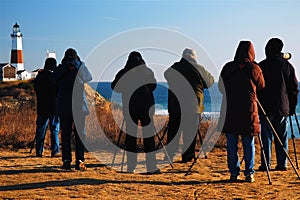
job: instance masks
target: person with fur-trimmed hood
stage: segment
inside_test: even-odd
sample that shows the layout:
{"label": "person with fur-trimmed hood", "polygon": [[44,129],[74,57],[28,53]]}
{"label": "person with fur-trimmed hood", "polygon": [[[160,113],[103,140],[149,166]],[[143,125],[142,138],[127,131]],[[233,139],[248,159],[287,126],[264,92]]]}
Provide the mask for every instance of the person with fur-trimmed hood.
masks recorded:
{"label": "person with fur-trimmed hood", "polygon": [[227,144],[227,162],[230,174],[230,181],[237,181],[240,173],[240,162],[238,156],[238,141],[239,135],[241,135],[244,152],[245,166],[244,174],[247,182],[254,182],[254,160],[255,154],[254,137],[260,133],[260,126],[258,114],[257,93],[260,89],[264,88],[265,84],[262,72],[260,68],[255,62],[255,53],[253,45],[250,41],[241,41],[239,44],[233,61],[226,63],[224,67],[222,68],[218,84],[219,89],[223,96],[220,116],[217,129],[226,134]]}

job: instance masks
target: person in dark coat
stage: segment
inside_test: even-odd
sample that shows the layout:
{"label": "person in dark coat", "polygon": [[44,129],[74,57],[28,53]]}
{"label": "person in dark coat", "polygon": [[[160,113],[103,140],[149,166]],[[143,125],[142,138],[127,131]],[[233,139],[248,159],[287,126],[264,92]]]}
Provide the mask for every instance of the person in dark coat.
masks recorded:
{"label": "person in dark coat", "polygon": [[155,109],[154,106],[154,99],[153,92],[156,87],[156,82],[153,71],[147,67],[144,60],[139,52],[134,51],[129,54],[125,67],[118,72],[114,80],[111,84],[111,88],[115,91],[122,94],[123,113],[126,126],[126,136],[125,143],[127,155],[127,171],[133,173],[137,164],[137,146],[136,146],[138,122],[140,121],[142,128],[144,143],[144,147],[146,155],[146,165],[148,173],[159,173],[159,169],[157,168],[155,154],[155,143],[154,139],[155,129],[153,122],[153,117]]}
{"label": "person in dark coat", "polygon": [[60,151],[59,140],[59,136],[58,136],[60,128],[59,123],[59,118],[56,111],[56,107],[57,93],[58,89],[56,85],[52,83],[50,79],[53,73],[53,71],[56,67],[57,63],[55,58],[47,58],[44,65],[44,69],[38,73],[37,77],[34,80],[34,88],[36,93],[37,99],[37,109],[36,132],[36,156],[41,158],[44,148],[44,143],[47,126],[49,125],[51,136],[51,157],[57,157],[61,156]]}
{"label": "person in dark coat", "polygon": [[74,126],[75,144],[75,155],[76,159],[75,170],[86,170],[84,154],[85,149],[83,142],[86,134],[85,129],[85,119],[89,112],[86,100],[86,95],[84,89],[84,84],[92,80],[92,76],[86,66],[84,62],[82,62],[74,49],[71,48],[67,49],[60,65],[55,69],[53,74],[52,81],[58,84],[58,113],[60,117],[62,133],[61,137],[62,141],[62,158],[63,164],[62,168],[69,170],[71,169],[72,154],[71,156],[71,140],[72,130]]}
{"label": "person in dark coat", "polygon": [[[261,91],[258,94],[259,99],[268,117],[276,131],[284,147],[288,152],[287,116],[295,114],[298,94],[298,81],[296,77],[294,68],[290,63],[290,62],[282,57],[281,51],[283,47],[283,42],[278,38],[272,38],[267,43],[265,49],[266,58],[258,64],[261,68],[266,82],[266,87]],[[271,158],[273,134],[271,129],[265,117],[261,114],[261,128],[262,134],[261,134],[268,167],[271,168]],[[282,147],[276,138],[275,140],[276,160],[277,161],[276,170],[287,170],[287,157]],[[261,165],[258,170],[266,170],[265,164],[262,154],[261,156]]]}
{"label": "person in dark coat", "polygon": [[199,118],[204,109],[203,101],[204,97],[204,89],[211,87],[214,82],[213,76],[202,66],[197,63],[196,51],[187,47],[183,52],[181,60],[175,63],[165,71],[164,75],[167,81],[169,87],[168,92],[168,106],[169,118],[167,140],[167,151],[172,161],[178,148],[181,132],[183,132],[183,139],[182,162],[186,163],[194,159],[195,155],[196,136],[199,125]]}
{"label": "person in dark coat", "polygon": [[245,169],[244,173],[246,177],[247,182],[254,182],[254,159],[255,153],[254,136],[260,134],[260,126],[258,113],[257,96],[257,91],[261,90],[265,85],[265,84],[262,72],[259,66],[254,62],[255,56],[254,47],[250,41],[241,41],[239,44],[233,61],[226,63],[221,72],[218,84],[219,89],[223,96],[222,101],[220,117],[218,125],[219,130],[226,134],[227,142],[227,161],[230,173],[230,180],[235,182],[238,178],[240,173],[240,162],[238,156],[238,138],[241,134],[244,153],[245,165]]}

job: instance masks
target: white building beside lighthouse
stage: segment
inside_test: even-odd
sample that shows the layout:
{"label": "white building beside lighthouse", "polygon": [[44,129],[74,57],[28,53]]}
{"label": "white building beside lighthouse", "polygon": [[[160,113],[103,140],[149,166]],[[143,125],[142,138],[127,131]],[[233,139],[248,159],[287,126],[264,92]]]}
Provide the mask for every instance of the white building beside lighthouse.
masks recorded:
{"label": "white building beside lighthouse", "polygon": [[17,71],[23,71],[24,69],[23,55],[22,42],[22,34],[21,34],[19,25],[16,22],[15,25],[13,27],[13,32],[11,35],[12,41],[11,58],[10,64],[16,67],[17,69]]}
{"label": "white building beside lighthouse", "polygon": [[[0,63],[0,82],[7,81],[26,80],[35,78],[38,73],[40,69],[35,70],[31,72],[26,71],[24,67],[23,53],[22,40],[22,34],[20,30],[20,26],[16,23],[14,23],[12,31],[14,31],[10,35],[12,39],[12,43],[11,54],[10,63]],[[56,53],[54,52],[47,51],[47,57],[56,57]]]}

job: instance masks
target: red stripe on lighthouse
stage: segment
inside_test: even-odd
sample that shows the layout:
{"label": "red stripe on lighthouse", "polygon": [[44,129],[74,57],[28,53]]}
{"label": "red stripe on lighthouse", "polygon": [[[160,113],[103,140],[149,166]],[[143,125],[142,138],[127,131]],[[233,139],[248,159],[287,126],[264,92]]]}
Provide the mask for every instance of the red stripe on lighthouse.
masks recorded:
{"label": "red stripe on lighthouse", "polygon": [[11,50],[11,63],[23,63],[23,57],[22,50]]}

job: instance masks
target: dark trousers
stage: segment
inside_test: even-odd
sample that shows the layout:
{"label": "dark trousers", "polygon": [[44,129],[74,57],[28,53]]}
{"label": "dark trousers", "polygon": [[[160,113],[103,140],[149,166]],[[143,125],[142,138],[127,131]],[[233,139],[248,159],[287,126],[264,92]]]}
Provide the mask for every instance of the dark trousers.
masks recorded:
{"label": "dark trousers", "polygon": [[72,161],[71,139],[73,127],[74,127],[75,145],[75,155],[76,161],[80,161],[78,160],[84,161],[84,151],[85,149],[82,140],[85,140],[85,134],[86,136],[85,129],[85,117],[81,116],[77,117],[81,119],[77,119],[75,124],[74,125],[74,120],[72,116],[61,116],[61,127],[62,133],[61,137],[62,141],[62,160],[65,161]]}
{"label": "dark trousers", "polygon": [[197,132],[199,124],[199,114],[195,113],[186,115],[182,115],[179,113],[169,113],[169,118],[167,140],[167,151],[171,159],[172,158],[173,158],[175,154],[178,150],[181,133],[183,134],[183,143],[182,156],[182,160],[189,160],[195,156],[195,149]]}
{"label": "dark trousers", "polygon": [[125,142],[127,154],[127,163],[128,171],[132,171],[136,168],[137,162],[137,136],[138,122],[140,121],[142,128],[143,137],[144,145],[144,150],[146,154],[146,163],[147,171],[151,172],[157,169],[156,163],[155,150],[155,139],[154,141],[155,128],[153,124],[153,118],[151,115],[151,119],[148,115],[138,114],[126,115],[125,114],[126,130],[126,137]]}

